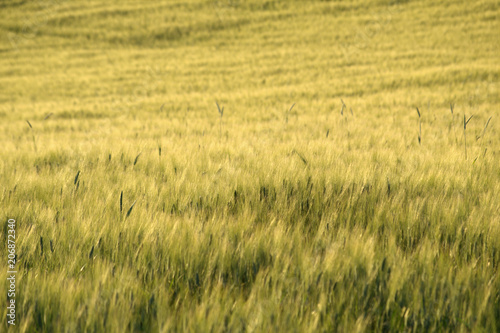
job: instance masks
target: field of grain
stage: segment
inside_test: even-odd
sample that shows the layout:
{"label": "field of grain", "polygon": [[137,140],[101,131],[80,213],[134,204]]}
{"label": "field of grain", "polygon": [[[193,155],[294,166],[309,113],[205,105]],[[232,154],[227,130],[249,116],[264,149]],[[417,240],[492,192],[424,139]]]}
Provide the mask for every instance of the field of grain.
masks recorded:
{"label": "field of grain", "polygon": [[[0,161],[1,281],[7,281],[8,219],[16,219],[16,326],[7,325],[7,302],[2,302],[0,331],[41,332],[299,332],[430,331],[495,332],[500,330],[500,38],[500,4],[496,1],[296,1],[180,0],[148,2],[128,1],[4,0],[0,2]],[[7,294],[7,282],[1,283],[1,292]]]}

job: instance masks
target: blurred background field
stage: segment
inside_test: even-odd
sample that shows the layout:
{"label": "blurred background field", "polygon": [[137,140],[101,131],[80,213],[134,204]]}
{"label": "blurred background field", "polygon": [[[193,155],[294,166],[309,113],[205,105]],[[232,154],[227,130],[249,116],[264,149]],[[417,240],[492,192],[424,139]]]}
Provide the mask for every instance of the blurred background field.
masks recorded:
{"label": "blurred background field", "polygon": [[499,133],[500,5],[497,1],[190,1],[0,1],[0,196],[3,242],[8,218],[16,218],[18,267],[17,331],[214,331],[496,331],[500,330],[500,137]]}

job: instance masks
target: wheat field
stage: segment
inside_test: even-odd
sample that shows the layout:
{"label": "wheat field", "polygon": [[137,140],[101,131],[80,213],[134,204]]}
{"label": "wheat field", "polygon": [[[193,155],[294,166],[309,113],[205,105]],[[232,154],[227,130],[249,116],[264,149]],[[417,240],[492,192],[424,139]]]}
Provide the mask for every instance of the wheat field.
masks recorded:
{"label": "wheat field", "polygon": [[[0,309],[3,318],[0,331],[41,332],[417,332],[429,331],[500,332],[500,93],[500,4],[496,1],[296,1],[180,0],[149,2],[124,1],[0,0],[0,158],[1,280],[7,281],[8,219],[16,219],[16,326],[7,323],[7,301]],[[8,286],[4,281],[0,290],[6,295]]]}

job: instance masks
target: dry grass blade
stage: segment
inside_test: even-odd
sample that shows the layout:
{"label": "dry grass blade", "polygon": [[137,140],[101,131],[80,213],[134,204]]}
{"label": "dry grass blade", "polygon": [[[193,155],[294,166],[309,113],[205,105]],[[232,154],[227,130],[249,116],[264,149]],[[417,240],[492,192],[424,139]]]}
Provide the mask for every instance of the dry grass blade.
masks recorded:
{"label": "dry grass blade", "polygon": [[27,123],[32,130],[33,128],[30,122],[28,121],[30,120],[26,120]]}
{"label": "dry grass blade", "polygon": [[49,113],[49,114],[45,116],[43,120],[47,120],[49,118],[53,115],[53,113]]}

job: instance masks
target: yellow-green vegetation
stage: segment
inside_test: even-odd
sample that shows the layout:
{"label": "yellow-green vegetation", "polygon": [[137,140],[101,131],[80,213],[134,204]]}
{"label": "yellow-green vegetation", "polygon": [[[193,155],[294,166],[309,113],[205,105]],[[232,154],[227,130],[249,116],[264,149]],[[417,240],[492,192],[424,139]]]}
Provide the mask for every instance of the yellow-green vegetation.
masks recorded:
{"label": "yellow-green vegetation", "polygon": [[[16,330],[28,332],[77,332],[178,331],[194,332],[447,331],[500,331],[500,146],[499,123],[500,5],[497,1],[199,1],[0,1],[0,195],[2,235],[0,280],[6,281],[6,234],[8,218],[16,219],[17,281]],[[7,329],[5,306],[1,307],[2,331]]]}

